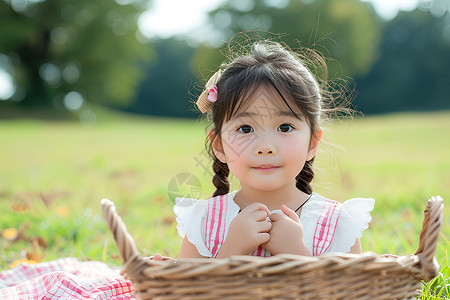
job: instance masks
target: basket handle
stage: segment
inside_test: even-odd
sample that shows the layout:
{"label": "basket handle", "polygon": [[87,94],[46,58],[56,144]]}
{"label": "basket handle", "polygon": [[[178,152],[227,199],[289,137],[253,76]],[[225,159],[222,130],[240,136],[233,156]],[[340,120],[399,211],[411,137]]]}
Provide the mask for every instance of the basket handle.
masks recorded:
{"label": "basket handle", "polygon": [[420,235],[418,248],[415,254],[419,257],[419,259],[421,270],[421,275],[424,281],[428,281],[435,277],[439,271],[439,265],[436,260],[435,255],[439,233],[443,223],[443,214],[444,200],[439,196],[429,198],[424,214],[424,218]]}
{"label": "basket handle", "polygon": [[114,203],[107,199],[103,199],[101,202],[101,207],[104,219],[108,225],[109,229],[113,236],[115,240],[116,245],[122,258],[124,263],[131,259],[140,255],[137,249],[133,239],[127,230],[125,225],[120,217],[117,213]]}

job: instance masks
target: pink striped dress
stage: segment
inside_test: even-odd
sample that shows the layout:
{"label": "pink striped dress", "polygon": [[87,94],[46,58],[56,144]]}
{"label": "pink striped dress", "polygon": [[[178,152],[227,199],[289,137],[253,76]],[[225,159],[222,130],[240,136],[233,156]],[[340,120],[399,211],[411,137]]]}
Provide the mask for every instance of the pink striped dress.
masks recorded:
{"label": "pink striped dress", "polygon": [[[327,199],[314,193],[302,209],[300,220],[303,226],[305,244],[313,256],[318,256],[328,252],[348,252],[354,244],[356,239],[361,237],[371,220],[370,214],[374,205],[374,199],[358,198],[351,199],[342,203]],[[211,198],[207,200],[200,200],[189,198],[177,198],[174,211],[177,216],[177,228],[181,237],[187,236],[189,241],[194,244],[201,255],[214,258],[218,253],[226,238],[231,221],[239,212],[239,207],[233,200],[237,190],[228,194]],[[272,254],[260,246],[249,255],[268,257]],[[279,213],[278,210],[271,213]]]}

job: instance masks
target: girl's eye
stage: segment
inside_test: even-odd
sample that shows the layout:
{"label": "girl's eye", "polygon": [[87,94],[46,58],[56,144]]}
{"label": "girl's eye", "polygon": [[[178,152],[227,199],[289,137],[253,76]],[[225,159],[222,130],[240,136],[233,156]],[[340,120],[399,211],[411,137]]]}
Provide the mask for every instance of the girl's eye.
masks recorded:
{"label": "girl's eye", "polygon": [[246,134],[254,132],[254,130],[251,126],[247,125],[243,125],[238,128],[239,133],[240,132]]}
{"label": "girl's eye", "polygon": [[294,129],[292,125],[288,124],[283,124],[279,126],[278,129],[279,132],[289,132]]}

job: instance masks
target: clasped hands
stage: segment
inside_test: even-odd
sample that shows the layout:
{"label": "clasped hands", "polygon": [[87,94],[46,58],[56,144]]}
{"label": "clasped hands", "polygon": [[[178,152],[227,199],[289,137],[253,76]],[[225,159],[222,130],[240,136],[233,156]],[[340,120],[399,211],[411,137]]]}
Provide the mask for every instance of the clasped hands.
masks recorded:
{"label": "clasped hands", "polygon": [[218,254],[218,257],[225,257],[236,254],[245,255],[250,253],[260,245],[274,255],[284,253],[288,254],[311,255],[305,245],[303,235],[303,228],[298,215],[293,211],[284,205],[280,208],[284,214],[275,213],[271,214],[268,208],[263,203],[252,203],[243,209],[232,221],[229,228],[227,236]]}
{"label": "clasped hands", "polygon": [[[304,242],[303,232],[303,228],[298,216],[294,211],[283,205],[281,209],[284,214],[275,213],[271,214],[268,208],[263,203],[252,203],[243,209],[231,222],[225,241],[217,253],[216,258],[225,258],[232,255],[247,255],[261,246],[274,255],[283,253],[288,254],[311,255]],[[149,259],[158,260],[168,259],[156,254]]]}

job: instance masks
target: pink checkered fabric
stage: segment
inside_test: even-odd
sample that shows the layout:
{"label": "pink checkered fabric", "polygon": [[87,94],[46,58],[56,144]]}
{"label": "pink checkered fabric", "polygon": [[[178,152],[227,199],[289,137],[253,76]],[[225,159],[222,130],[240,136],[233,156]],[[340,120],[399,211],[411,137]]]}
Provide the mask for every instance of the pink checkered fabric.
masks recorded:
{"label": "pink checkered fabric", "polygon": [[327,199],[324,203],[323,209],[317,222],[313,239],[312,256],[319,256],[325,253],[330,247],[334,237],[339,217],[343,207],[341,203],[336,201]]}
{"label": "pink checkered fabric", "polygon": [[212,257],[216,257],[219,249],[222,245],[224,241],[227,228],[226,223],[227,211],[229,203],[229,194],[214,197],[208,200],[208,208],[206,216],[205,239],[207,248],[209,249],[212,254]]}
{"label": "pink checkered fabric", "polygon": [[0,289],[0,299],[69,299],[135,299],[130,281],[124,279],[119,273],[119,268],[112,268],[101,262],[93,261],[85,262],[81,262],[74,258],[64,258],[53,261],[35,264],[22,264],[10,270],[0,272],[0,286],[7,286],[4,288]]}

